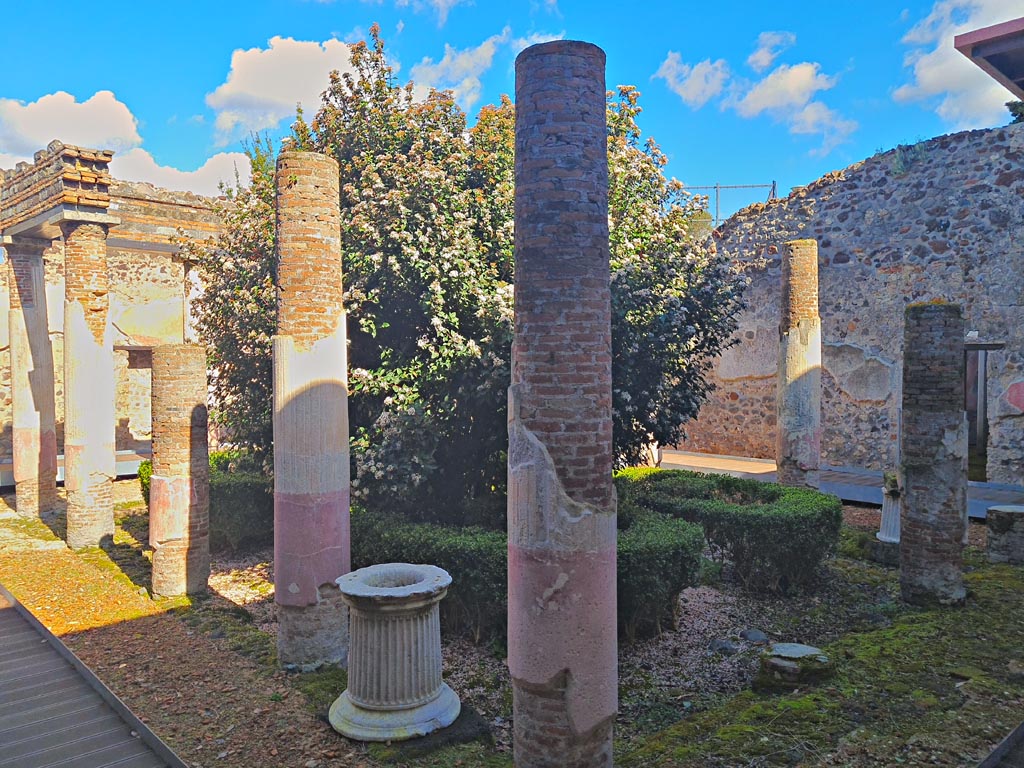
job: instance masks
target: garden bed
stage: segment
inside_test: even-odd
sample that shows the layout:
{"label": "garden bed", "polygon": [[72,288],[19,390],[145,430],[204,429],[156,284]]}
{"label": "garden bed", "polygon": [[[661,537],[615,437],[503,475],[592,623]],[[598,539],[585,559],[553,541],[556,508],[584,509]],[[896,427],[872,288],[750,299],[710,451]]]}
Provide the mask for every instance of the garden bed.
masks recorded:
{"label": "garden bed", "polygon": [[[620,649],[621,700],[616,743],[618,765],[677,766],[803,765],[812,766],[970,765],[980,760],[1015,724],[1011,718],[1024,707],[1024,571],[987,564],[972,553],[966,575],[972,594],[965,610],[924,611],[903,607],[897,599],[896,571],[844,556],[830,560],[811,590],[788,597],[753,595],[739,588],[728,571],[704,573],[709,582],[681,593],[678,628]],[[212,596],[192,603],[154,601],[139,591],[146,585],[145,513],[124,499],[114,548],[82,556],[60,549],[8,549],[0,555],[0,578],[192,766],[376,766],[396,750],[353,744],[337,736],[316,714],[344,685],[343,672],[290,676],[274,667],[271,550],[215,558]],[[495,649],[447,637],[444,649],[446,679],[491,724],[496,742],[450,747],[428,756],[397,760],[409,766],[509,766],[511,701],[505,664]],[[746,629],[759,629],[771,638],[816,644],[839,659],[837,678],[820,688],[781,696],[753,694],[748,689],[759,647],[738,637]],[[48,531],[0,517],[0,527],[26,539],[52,538]],[[845,520],[869,532],[876,523],[873,509],[846,507]],[[984,527],[971,526],[974,542]]]}

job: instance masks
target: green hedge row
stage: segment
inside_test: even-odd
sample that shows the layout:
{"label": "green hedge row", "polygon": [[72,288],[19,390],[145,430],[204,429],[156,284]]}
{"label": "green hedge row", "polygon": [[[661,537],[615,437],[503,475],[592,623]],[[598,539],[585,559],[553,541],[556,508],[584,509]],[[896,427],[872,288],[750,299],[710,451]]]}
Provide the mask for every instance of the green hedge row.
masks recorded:
{"label": "green hedge row", "polygon": [[808,489],[787,487],[723,475],[708,475],[678,470],[631,469],[616,473],[616,483],[620,498],[651,511],[700,524],[713,555],[731,562],[737,577],[746,588],[767,591],[784,591],[810,585],[824,559],[833,552],[838,542],[842,518],[841,502],[837,497]]}
{"label": "green hedge row", "polygon": [[[272,544],[274,515],[272,480],[246,463],[245,459],[236,452],[223,451],[210,454],[210,546],[212,550],[243,550]],[[138,474],[142,494],[148,506],[152,471],[151,461],[147,460],[140,463]]]}
{"label": "green hedge row", "polygon": [[[450,572],[454,582],[441,606],[445,630],[471,634],[475,639],[504,636],[506,623],[507,567],[507,533],[479,528],[460,528],[421,523],[410,523],[394,516],[352,508],[352,539],[353,569],[381,562],[431,563]],[[629,640],[659,632],[665,623],[671,623],[680,590],[697,582],[703,538],[700,528],[687,522],[631,509],[632,525],[618,533],[618,618],[620,634]]]}

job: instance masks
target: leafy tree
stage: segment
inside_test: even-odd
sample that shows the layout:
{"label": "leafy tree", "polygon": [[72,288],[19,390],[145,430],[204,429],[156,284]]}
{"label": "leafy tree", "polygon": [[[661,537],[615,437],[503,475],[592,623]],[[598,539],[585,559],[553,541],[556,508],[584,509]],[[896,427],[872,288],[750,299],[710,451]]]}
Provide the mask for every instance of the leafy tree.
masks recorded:
{"label": "leafy tree", "polygon": [[1008,109],[1012,117],[1011,124],[1024,122],[1024,101],[1010,101],[1005,105]]}
{"label": "leafy tree", "polygon": [[641,144],[641,132],[637,124],[639,92],[633,86],[621,86],[608,99],[609,206],[612,277],[612,313],[614,444],[618,466],[640,463],[650,442],[673,446],[684,437],[684,425],[697,414],[711,387],[706,375],[715,357],[728,345],[740,310],[743,282],[716,253],[707,226],[706,199],[689,195],[678,181],[663,176],[667,158],[652,138]]}
{"label": "leafy tree", "polygon": [[467,498],[495,496],[505,474],[500,445],[506,427],[502,416],[511,336],[511,220],[495,200],[510,199],[511,147],[498,146],[510,106],[485,111],[466,139],[466,117],[448,92],[433,91],[423,100],[414,99],[412,85],[396,86],[377,28],[372,28],[372,47],[360,42],[351,48],[352,73],[333,75],[320,110],[308,126],[301,121],[294,132],[301,146],[334,155],[341,169],[342,239],[351,354],[351,421],[358,429],[357,483],[367,500],[414,508],[451,509]]}
{"label": "leafy tree", "polygon": [[244,186],[237,177],[234,187],[225,190],[227,199],[214,204],[224,223],[222,234],[214,242],[182,241],[182,256],[197,265],[202,273],[205,290],[195,303],[198,335],[210,346],[211,385],[216,406],[210,416],[221,425],[230,439],[254,451],[258,458],[267,459],[272,442],[272,372],[271,339],[276,327],[275,263],[274,256],[274,189],[275,157],[271,141],[257,137],[246,149],[252,168],[251,184]]}
{"label": "leafy tree", "polygon": [[[436,517],[501,525],[504,505],[506,388],[509,380],[512,308],[514,106],[507,98],[482,110],[472,129],[450,93],[433,91],[424,99],[415,99],[412,84],[397,86],[375,26],[370,41],[351,46],[352,73],[333,74],[321,107],[308,125],[300,114],[293,133],[298,147],[329,153],[339,161],[342,204],[342,240],[350,348],[350,420],[355,430],[356,490],[370,504]],[[637,462],[651,440],[673,445],[707,394],[707,367],[728,341],[741,306],[741,281],[713,251],[701,202],[663,175],[666,158],[653,141],[640,142],[638,91],[622,86],[608,103],[613,324],[613,399],[617,463]],[[273,320],[271,175],[255,177],[270,160],[255,155],[252,193],[236,192],[237,205],[220,248],[248,249],[247,254],[224,260],[226,274],[214,275],[203,310],[223,314],[236,304],[260,306],[265,321],[242,324],[259,329],[245,349],[266,357],[242,376],[240,355],[219,352],[230,365],[217,394],[233,405],[251,396],[265,398],[240,410],[234,421],[255,426],[269,401],[269,335]],[[219,319],[205,324],[214,346],[235,342],[234,320]]]}

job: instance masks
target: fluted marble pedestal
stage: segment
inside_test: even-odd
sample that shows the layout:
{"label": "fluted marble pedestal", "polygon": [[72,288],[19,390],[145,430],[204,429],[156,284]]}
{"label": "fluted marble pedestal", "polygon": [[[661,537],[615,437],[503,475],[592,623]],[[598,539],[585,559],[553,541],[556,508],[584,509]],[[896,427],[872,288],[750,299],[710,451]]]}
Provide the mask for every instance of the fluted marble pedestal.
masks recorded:
{"label": "fluted marble pedestal", "polygon": [[458,717],[461,707],[458,697],[442,679],[439,612],[439,603],[446,593],[452,577],[436,566],[396,563],[371,566],[349,573],[336,580],[343,598],[350,608],[350,640],[348,668],[348,687],[330,708],[329,722],[340,734],[361,741],[399,741],[425,735],[449,725]]}
{"label": "fluted marble pedestal", "polygon": [[883,501],[882,505],[880,529],[876,536],[880,542],[894,544],[898,544],[900,540],[900,500],[898,495],[893,495],[883,488]]}

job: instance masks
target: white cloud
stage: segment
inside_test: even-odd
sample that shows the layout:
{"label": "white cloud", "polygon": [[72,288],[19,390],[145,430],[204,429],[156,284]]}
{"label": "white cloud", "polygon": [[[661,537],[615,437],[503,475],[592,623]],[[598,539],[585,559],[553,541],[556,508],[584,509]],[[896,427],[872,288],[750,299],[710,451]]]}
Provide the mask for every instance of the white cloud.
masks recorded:
{"label": "white cloud", "polygon": [[670,51],[653,78],[663,78],[670,89],[678,95],[689,106],[694,109],[699,109],[710,100],[721,93],[730,74],[728,65],[723,58],[712,63],[709,58],[692,65],[682,62],[679,52]]}
{"label": "white cloud", "polygon": [[236,176],[244,184],[248,184],[251,173],[250,162],[245,154],[236,152],[218,153],[207,159],[201,167],[193,171],[182,171],[172,167],[159,165],[147,151],[141,148],[136,148],[114,157],[110,164],[111,174],[117,179],[148,182],[162,188],[192,192],[203,195],[218,196],[221,181],[233,187]]}
{"label": "white cloud", "polygon": [[1016,18],[1021,14],[1020,0],[938,0],[927,16],[912,27],[901,41],[912,48],[905,57],[905,66],[911,70],[912,81],[897,88],[892,95],[897,102],[922,102],[930,106],[945,121],[958,129],[990,126],[1007,120],[1004,103],[1012,98],[1012,94],[952,47],[955,35]]}
{"label": "white cloud", "polygon": [[804,62],[794,65],[781,64],[741,95],[736,95],[724,105],[733,108],[741,117],[752,118],[765,114],[787,125],[790,133],[800,135],[821,135],[823,145],[811,151],[811,155],[824,156],[847,139],[858,127],[856,121],[847,118],[814,97],[819,92],[833,88],[837,81],[836,77],[821,73],[819,64],[815,62]]}
{"label": "white cloud", "polygon": [[501,34],[492,36],[476,47],[458,50],[445,43],[445,55],[437,64],[428,56],[411,68],[410,77],[423,92],[430,87],[438,89],[450,88],[463,108],[468,111],[480,97],[482,88],[480,76],[491,67],[495,53],[499,47],[509,41],[511,30],[507,26]]}
{"label": "white cloud", "polygon": [[557,40],[561,40],[565,38],[565,30],[555,33],[541,32],[533,33],[524,37],[515,38],[511,40],[510,45],[513,51],[517,54],[526,48],[534,45]]}
{"label": "white cloud", "polygon": [[754,117],[766,111],[794,111],[803,108],[817,91],[831,89],[835,84],[835,78],[822,74],[818,63],[805,62],[795,65],[780,65],[755,85],[741,98],[733,106],[742,117]]}
{"label": "white cloud", "polygon": [[242,134],[274,127],[283,119],[294,116],[297,102],[310,114],[314,113],[320,105],[320,95],[329,85],[328,75],[332,70],[351,71],[349,46],[336,38],[322,42],[302,41],[276,36],[269,40],[267,48],[238,49],[233,52],[227,81],[206,97],[207,104],[217,112],[216,119],[218,142],[222,146]]}
{"label": "white cloud", "polygon": [[[438,13],[438,26],[441,27],[446,23],[449,12],[458,5],[471,2],[473,0],[395,0],[395,5],[397,8],[412,7],[415,11],[419,11],[425,7],[433,8]],[[380,4],[383,0],[363,0],[364,3]],[[319,0],[322,1],[330,2],[333,0]]]}
{"label": "white cloud", "polygon": [[842,143],[859,126],[855,121],[846,119],[820,101],[811,101],[790,118],[790,133],[801,134],[822,135],[823,143],[821,147],[811,151],[812,155],[825,156],[836,146]]}
{"label": "white cloud", "polygon": [[766,31],[759,34],[756,50],[747,58],[747,64],[758,73],[762,72],[770,67],[778,56],[786,49],[792,46],[796,41],[796,37],[793,33],[781,31]]}
{"label": "white cloud", "polygon": [[62,91],[44,96],[33,102],[27,103],[11,99],[0,99],[0,144],[6,152],[6,158],[30,161],[34,152],[47,146],[52,140],[57,139],[67,144],[121,151],[137,146],[142,142],[138,132],[138,122],[126,105],[118,100],[112,92],[104,90],[96,93],[84,102],[78,102],[72,95]]}

